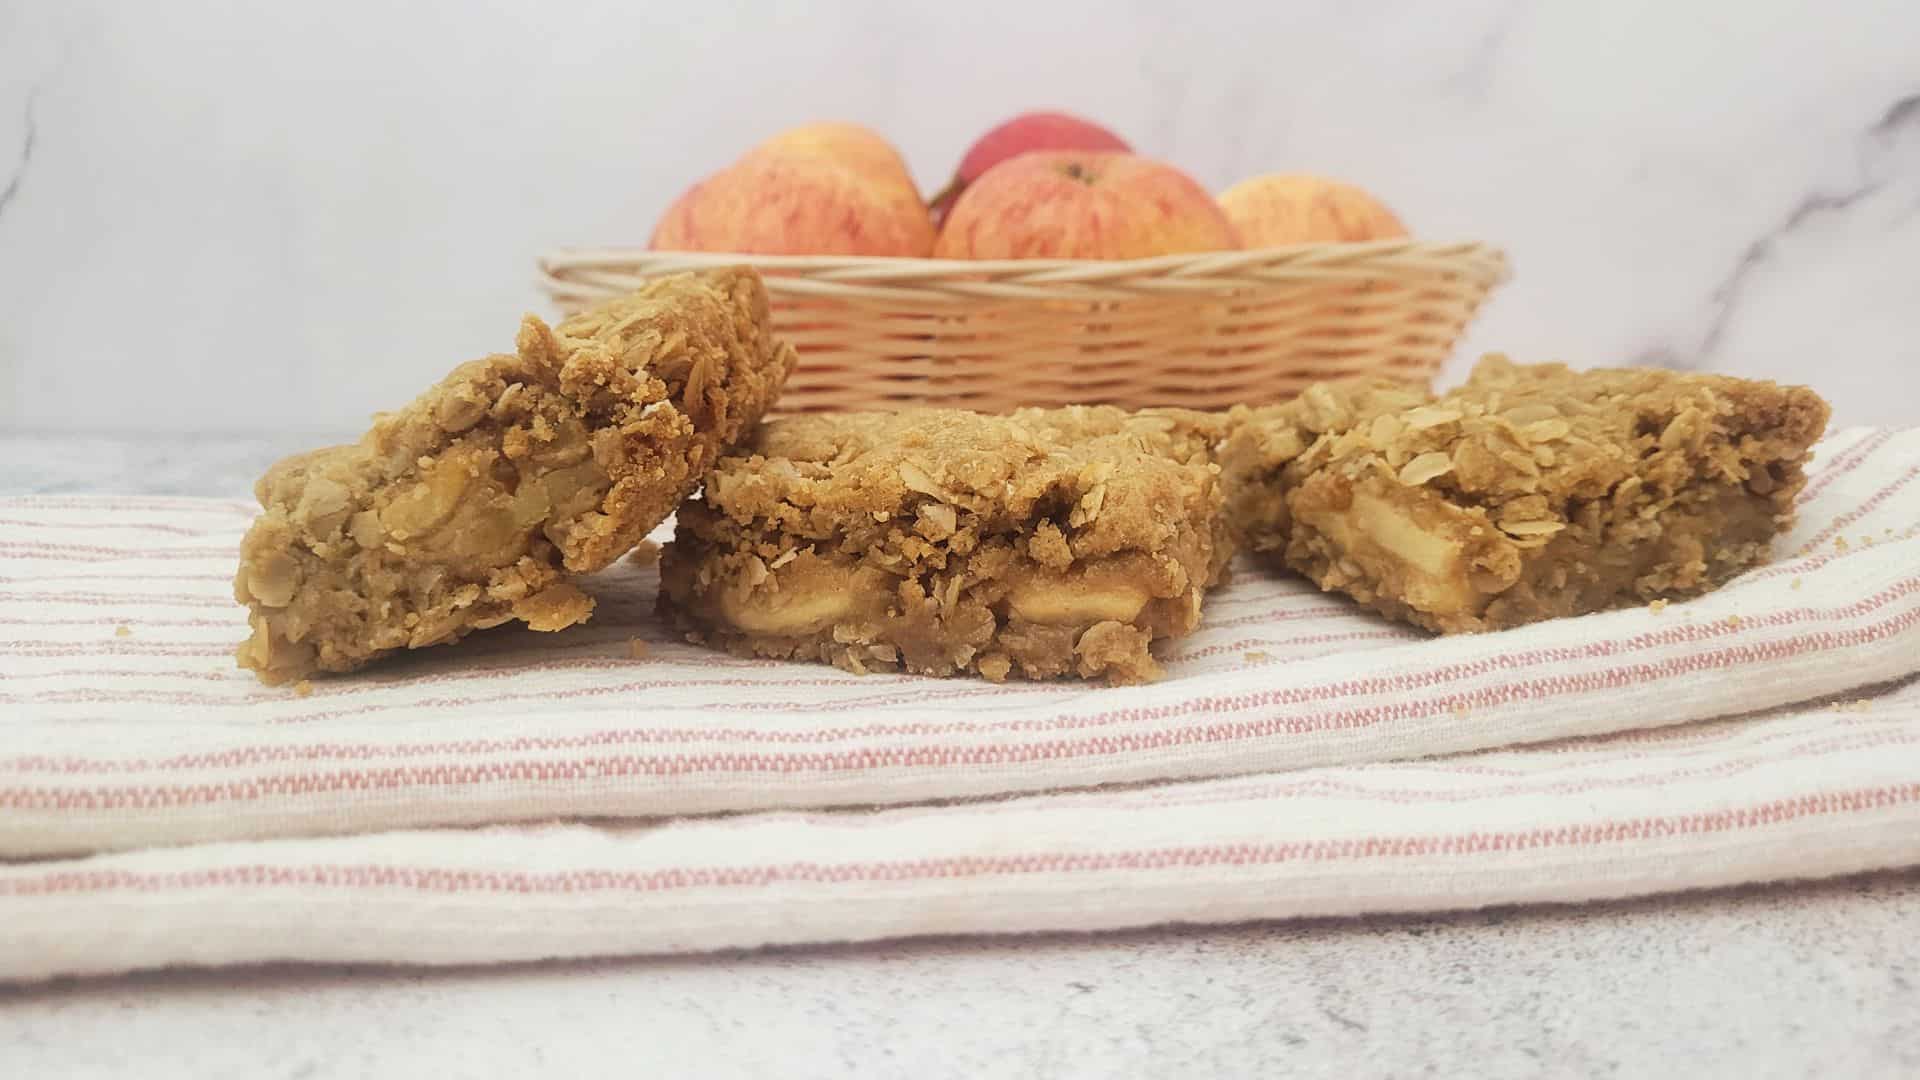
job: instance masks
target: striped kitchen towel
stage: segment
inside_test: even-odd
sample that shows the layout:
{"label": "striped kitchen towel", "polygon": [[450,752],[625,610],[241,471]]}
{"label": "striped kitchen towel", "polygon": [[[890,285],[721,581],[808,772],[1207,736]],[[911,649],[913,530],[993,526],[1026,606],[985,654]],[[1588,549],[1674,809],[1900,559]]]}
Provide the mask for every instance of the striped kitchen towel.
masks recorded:
{"label": "striped kitchen towel", "polygon": [[[1772,564],[1701,600],[1454,639],[1430,639],[1251,566],[1209,601],[1206,629],[1175,647],[1164,683],[1123,689],[927,680],[731,658],[678,644],[652,617],[653,570],[628,564],[590,583],[602,602],[593,622],[555,637],[499,630],[295,694],[259,686],[229,658],[246,625],[228,593],[235,544],[252,511],[239,501],[28,497],[0,501],[0,859],[39,859],[0,867],[0,976],[271,959],[462,962],[972,931],[1082,928],[1587,898],[1920,863],[1920,625],[1920,432],[1848,430],[1822,444],[1797,525]],[[754,811],[662,824],[657,818]]]}
{"label": "striped kitchen towel", "polygon": [[1320,767],[1281,774],[861,812],[764,812],[639,825],[526,825],[209,844],[0,866],[0,979],[278,961],[448,965],[878,939],[913,935],[1095,929],[1587,900],[1920,864],[1920,683],[1873,697],[1746,718],[1422,761]]}

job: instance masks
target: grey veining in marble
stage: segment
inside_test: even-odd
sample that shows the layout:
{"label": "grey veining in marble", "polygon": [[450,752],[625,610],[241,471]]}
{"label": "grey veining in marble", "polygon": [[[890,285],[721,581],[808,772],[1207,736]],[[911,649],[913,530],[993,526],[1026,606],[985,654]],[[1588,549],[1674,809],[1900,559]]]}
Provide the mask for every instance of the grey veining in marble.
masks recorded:
{"label": "grey veining in marble", "polygon": [[37,136],[37,128],[34,110],[38,91],[36,87],[28,93],[22,111],[22,122],[23,134],[17,163],[9,175],[4,188],[0,190],[0,214],[4,214],[16,195],[30,166]]}
{"label": "grey veining in marble", "polygon": [[[1903,141],[1920,148],[1920,94],[1909,94],[1893,102],[1858,136],[1854,156],[1859,164],[1857,179],[1840,191],[1819,190],[1805,196],[1775,225],[1768,228],[1742,251],[1725,277],[1709,294],[1710,319],[1695,339],[1652,345],[1631,359],[1636,364],[1714,369],[1728,328],[1739,315],[1748,279],[1769,265],[1786,240],[1804,228],[1827,217],[1846,213],[1898,180],[1910,180],[1920,156],[1900,153]],[[1895,218],[1902,221],[1920,210],[1918,198]],[[1818,312],[1808,311],[1808,318],[1818,318]],[[1806,378],[1816,378],[1811,369]]]}

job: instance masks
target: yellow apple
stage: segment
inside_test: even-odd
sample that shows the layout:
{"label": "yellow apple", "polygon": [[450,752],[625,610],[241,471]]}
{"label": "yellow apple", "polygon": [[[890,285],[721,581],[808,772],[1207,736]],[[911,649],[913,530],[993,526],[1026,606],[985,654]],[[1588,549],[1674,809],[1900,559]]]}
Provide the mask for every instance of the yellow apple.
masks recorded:
{"label": "yellow apple", "polygon": [[1409,234],[1395,214],[1367,191],[1339,181],[1306,174],[1267,174],[1242,181],[1221,194],[1218,201],[1246,248],[1262,248],[1304,243],[1330,243],[1399,239]]}
{"label": "yellow apple", "polygon": [[812,123],[785,130],[762,142],[756,149],[828,158],[866,176],[895,176],[909,189],[915,188],[909,169],[897,149],[881,135],[864,126],[847,122],[826,121]]}

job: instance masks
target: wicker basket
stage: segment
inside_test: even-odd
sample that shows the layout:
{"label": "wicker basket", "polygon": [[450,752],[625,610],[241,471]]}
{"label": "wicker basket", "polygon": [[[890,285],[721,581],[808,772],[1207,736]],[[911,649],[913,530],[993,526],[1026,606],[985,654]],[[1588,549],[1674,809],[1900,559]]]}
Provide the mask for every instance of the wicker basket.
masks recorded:
{"label": "wicker basket", "polygon": [[560,307],[570,312],[662,274],[747,261],[764,273],[774,299],[776,328],[800,350],[802,360],[781,399],[782,412],[876,409],[928,404],[1001,412],[1018,406],[1099,403],[1215,408],[1285,399],[1317,380],[1372,371],[1425,380],[1435,373],[1490,290],[1508,273],[1504,254],[1477,243],[1382,242],[1312,245],[1111,262],[1058,260],[977,261],[652,252],[638,249],[567,249],[540,259],[545,288]]}

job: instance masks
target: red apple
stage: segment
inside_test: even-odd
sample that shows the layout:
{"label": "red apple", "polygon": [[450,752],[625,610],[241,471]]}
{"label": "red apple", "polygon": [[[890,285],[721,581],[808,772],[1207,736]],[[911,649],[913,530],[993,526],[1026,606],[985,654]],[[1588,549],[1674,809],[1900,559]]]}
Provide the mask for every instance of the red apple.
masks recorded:
{"label": "red apple", "polygon": [[1132,148],[1115,133],[1091,121],[1062,112],[1038,111],[1021,114],[1000,124],[981,136],[966,153],[950,183],[930,201],[936,220],[944,218],[960,195],[968,186],[995,166],[1008,159],[1026,152],[1075,150],[1130,152]]}
{"label": "red apple", "polygon": [[924,205],[902,176],[887,168],[875,172],[822,155],[767,146],[752,151],[731,166],[699,182],[680,196],[660,219],[649,242],[652,249],[757,254],[902,256],[925,257],[932,246],[933,230]]}
{"label": "red apple", "polygon": [[1025,153],[1004,162],[982,175],[955,203],[937,239],[933,255],[945,258],[1000,259],[1045,258],[1126,259],[1176,253],[1232,249],[1239,246],[1233,228],[1211,195],[1191,177],[1169,165],[1125,153],[1064,151]]}

